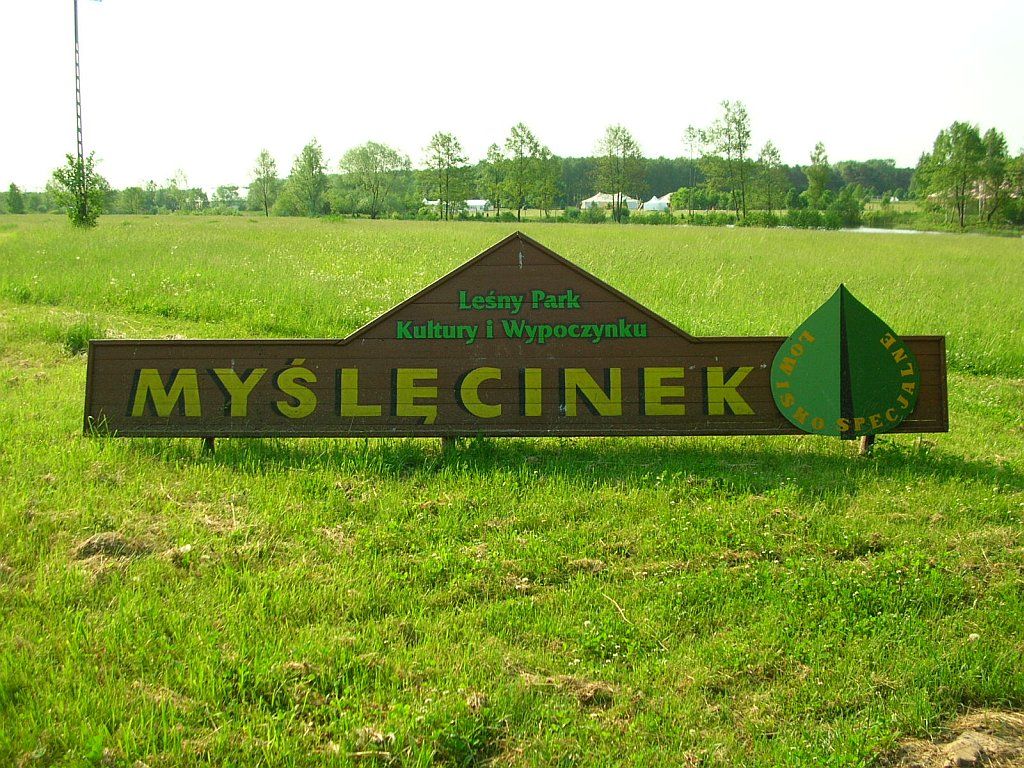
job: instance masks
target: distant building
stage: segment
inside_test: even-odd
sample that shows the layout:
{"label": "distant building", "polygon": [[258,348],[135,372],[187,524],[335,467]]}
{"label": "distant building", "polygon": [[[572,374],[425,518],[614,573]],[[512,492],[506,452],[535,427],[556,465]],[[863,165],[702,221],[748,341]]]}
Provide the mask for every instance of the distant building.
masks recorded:
{"label": "distant building", "polygon": [[[586,209],[596,207],[611,208],[615,201],[615,197],[611,194],[603,193],[599,193],[580,202],[580,209]],[[640,206],[642,201],[623,194],[622,201],[630,211],[636,211]]]}
{"label": "distant building", "polygon": [[470,200],[465,200],[465,210],[470,213],[484,213],[490,211],[492,207],[489,200],[479,199],[472,199]]}

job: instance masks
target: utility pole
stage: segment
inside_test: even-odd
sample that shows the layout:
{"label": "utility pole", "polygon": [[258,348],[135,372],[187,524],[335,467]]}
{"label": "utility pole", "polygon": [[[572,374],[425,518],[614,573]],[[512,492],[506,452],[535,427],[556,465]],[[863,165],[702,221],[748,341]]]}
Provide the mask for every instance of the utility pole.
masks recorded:
{"label": "utility pole", "polygon": [[78,176],[78,187],[80,196],[79,205],[85,215],[86,221],[88,217],[88,191],[86,187],[87,176],[85,172],[84,161],[84,148],[82,122],[80,69],[79,40],[78,13],[78,0],[73,0],[74,8],[74,52],[75,74],[76,109],[77,146]]}

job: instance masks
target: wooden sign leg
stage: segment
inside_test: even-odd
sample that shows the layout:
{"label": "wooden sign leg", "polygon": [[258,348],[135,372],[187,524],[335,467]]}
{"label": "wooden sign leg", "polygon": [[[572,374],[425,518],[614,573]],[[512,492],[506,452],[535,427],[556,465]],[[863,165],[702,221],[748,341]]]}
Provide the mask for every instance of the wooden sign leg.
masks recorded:
{"label": "wooden sign leg", "polygon": [[215,453],[215,437],[203,437],[203,444],[202,451],[204,455],[208,455],[213,456]]}
{"label": "wooden sign leg", "polygon": [[870,457],[873,452],[873,448],[875,441],[875,435],[866,435],[861,438],[859,448],[859,455],[863,457]]}

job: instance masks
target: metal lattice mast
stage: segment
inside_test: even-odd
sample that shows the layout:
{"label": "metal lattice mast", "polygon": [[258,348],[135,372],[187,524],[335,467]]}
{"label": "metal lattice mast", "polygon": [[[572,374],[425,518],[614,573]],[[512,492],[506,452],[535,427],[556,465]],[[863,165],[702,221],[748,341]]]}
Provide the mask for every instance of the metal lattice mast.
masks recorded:
{"label": "metal lattice mast", "polygon": [[74,49],[75,71],[76,109],[77,155],[78,166],[77,171],[79,176],[78,183],[80,198],[80,206],[87,219],[88,209],[88,198],[86,184],[87,177],[84,164],[84,147],[82,121],[79,39],[78,16],[78,0],[74,0]]}

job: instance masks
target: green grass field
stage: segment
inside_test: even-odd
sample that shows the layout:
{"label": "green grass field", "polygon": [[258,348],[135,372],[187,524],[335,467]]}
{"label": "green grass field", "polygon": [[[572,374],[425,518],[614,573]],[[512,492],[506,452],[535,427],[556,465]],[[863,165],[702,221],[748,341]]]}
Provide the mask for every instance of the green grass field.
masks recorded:
{"label": "green grass field", "polygon": [[931,735],[964,709],[1024,707],[1024,242],[999,237],[525,224],[530,235],[696,335],[787,334],[842,282],[901,333],[948,335],[951,432],[944,435],[883,437],[872,460],[855,459],[850,444],[813,437],[471,441],[444,455],[436,440],[222,440],[214,457],[201,454],[199,440],[116,440],[81,437],[86,338],[95,335],[137,337],[342,336],[515,229],[515,225],[178,217],[103,218],[97,231],[76,232],[57,216],[0,218],[0,766],[607,765],[874,765],[906,735]]}

